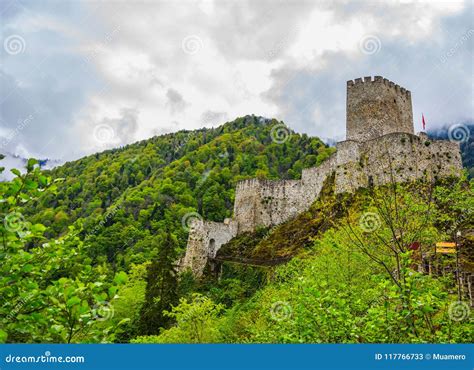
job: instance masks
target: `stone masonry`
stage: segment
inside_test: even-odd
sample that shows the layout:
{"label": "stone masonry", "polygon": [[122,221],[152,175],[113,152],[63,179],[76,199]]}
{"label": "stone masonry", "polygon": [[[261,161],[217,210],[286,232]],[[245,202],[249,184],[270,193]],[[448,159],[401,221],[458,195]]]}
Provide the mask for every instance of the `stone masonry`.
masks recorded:
{"label": "stone masonry", "polygon": [[434,178],[460,175],[462,168],[459,146],[457,142],[430,140],[425,133],[414,134],[411,97],[411,92],[379,76],[347,81],[347,109],[346,134],[347,140],[337,143],[336,152],[319,166],[303,170],[301,180],[270,180],[250,179],[239,182],[236,189],[233,218],[220,223],[206,221],[196,222],[190,230],[186,254],[182,263],[182,269],[190,268],[195,276],[200,276],[209,257],[214,257],[220,247],[238,234],[255,231],[259,227],[267,227],[280,224],[305,211],[318,197],[325,179],[335,171],[335,193],[352,192],[361,187],[386,184],[392,181],[404,182],[425,177]]}
{"label": "stone masonry", "polygon": [[347,140],[364,141],[382,136],[389,133],[400,132],[414,133],[413,124],[411,93],[405,89],[380,76],[376,76],[373,81],[371,77],[359,78],[354,81],[347,81],[346,120]]}

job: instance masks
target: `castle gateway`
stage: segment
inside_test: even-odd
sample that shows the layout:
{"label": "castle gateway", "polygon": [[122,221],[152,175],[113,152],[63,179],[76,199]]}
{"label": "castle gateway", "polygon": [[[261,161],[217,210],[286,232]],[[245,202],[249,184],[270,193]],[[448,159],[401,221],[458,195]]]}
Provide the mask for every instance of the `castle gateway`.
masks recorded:
{"label": "castle gateway", "polygon": [[458,142],[429,140],[425,133],[414,134],[411,92],[380,76],[355,79],[347,82],[346,121],[346,140],[336,144],[336,152],[319,166],[303,170],[301,180],[270,180],[250,179],[239,182],[236,188],[233,219],[227,219],[222,223],[209,221],[195,222],[189,234],[186,254],[182,263],[182,269],[190,268],[195,276],[200,276],[209,258],[214,258],[219,248],[238,234],[255,231],[257,227],[268,227],[282,223],[302,212],[306,211],[318,197],[325,179],[333,173],[335,174],[335,193],[352,192],[358,188],[395,182],[404,182],[425,177],[434,178],[460,175],[462,166]]}

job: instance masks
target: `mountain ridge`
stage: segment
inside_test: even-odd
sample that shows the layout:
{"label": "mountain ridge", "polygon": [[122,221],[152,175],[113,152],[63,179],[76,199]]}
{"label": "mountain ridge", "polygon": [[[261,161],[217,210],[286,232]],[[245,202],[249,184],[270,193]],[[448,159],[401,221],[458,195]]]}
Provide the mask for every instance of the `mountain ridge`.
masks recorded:
{"label": "mountain ridge", "polygon": [[[245,116],[224,124],[216,128],[185,131],[155,137],[120,148],[97,153],[63,165],[47,172],[53,178],[65,178],[64,183],[59,185],[57,194],[44,197],[29,211],[36,222],[41,221],[51,227],[50,236],[59,235],[67,230],[68,226],[73,225],[80,230],[80,234],[92,246],[94,259],[115,263],[119,254],[122,265],[128,265],[133,261],[144,261],[149,253],[153,253],[156,236],[170,228],[177,236],[182,249],[186,245],[188,226],[182,222],[186,215],[196,212],[201,217],[220,221],[231,215],[235,185],[239,180],[255,177],[274,179],[283,178],[298,178],[301,174],[301,169],[317,165],[333,151],[319,139],[297,134],[287,128],[282,122],[253,116]],[[137,253],[125,251],[137,248]],[[276,137],[278,128],[282,137]]]}

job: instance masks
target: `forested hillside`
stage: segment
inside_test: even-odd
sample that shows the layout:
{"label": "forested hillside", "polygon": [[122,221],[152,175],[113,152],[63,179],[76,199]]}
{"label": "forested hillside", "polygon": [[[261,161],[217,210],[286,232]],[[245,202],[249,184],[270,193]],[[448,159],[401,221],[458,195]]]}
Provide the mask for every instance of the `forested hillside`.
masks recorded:
{"label": "forested hillside", "polygon": [[[156,241],[160,233],[170,232],[176,235],[180,249],[186,246],[188,215],[218,221],[231,216],[236,182],[242,179],[253,177],[272,178],[298,178],[303,168],[317,165],[333,151],[316,138],[294,134],[277,122],[251,116],[247,116],[213,129],[203,129],[195,131],[184,131],[157,137],[116,150],[107,151],[72,162],[51,171],[52,178],[64,178],[64,182],[58,185],[57,194],[45,196],[30,209],[34,221],[41,222],[51,229],[49,236],[61,235],[71,223],[81,230],[79,235],[91,245],[91,253],[95,261],[111,263],[115,271],[117,263],[126,270],[132,262],[143,263],[157,252]],[[273,127],[284,130],[284,142],[280,144],[275,142]]]}
{"label": "forested hillside", "polygon": [[[123,341],[135,333],[156,333],[170,320],[162,315],[179,297],[176,264],[184,252],[191,219],[195,217],[221,221],[232,214],[234,191],[237,181],[250,177],[273,178],[298,178],[303,168],[317,165],[334,151],[318,139],[293,133],[280,122],[247,115],[214,129],[186,131],[160,136],[121,148],[98,153],[64,165],[51,171],[40,171],[37,160],[28,161],[28,173],[13,172],[17,176],[13,181],[2,183],[2,210],[5,220],[2,230],[4,247],[1,258],[10,262],[2,265],[2,320],[0,326],[0,339],[12,342],[46,342],[97,341],[98,335],[105,340]],[[169,283],[169,296],[161,298],[161,307],[155,307],[155,287],[162,280]],[[128,281],[130,285],[117,294],[118,286]],[[102,316],[109,317],[113,308],[113,320],[101,321]],[[141,307],[146,294],[147,306]]]}
{"label": "forested hillside", "polygon": [[[437,254],[433,243],[443,240],[457,240],[460,246],[458,257],[460,271],[474,272],[474,236],[472,232],[474,217],[474,182],[450,178],[433,184],[420,182],[359,190],[354,194],[334,194],[334,183],[327,181],[320,199],[315,202],[308,211],[287,222],[273,228],[240,235],[218,250],[218,266],[209,265],[204,279],[193,284],[168,314],[176,321],[175,325],[157,335],[136,337],[132,343],[185,343],[190,342],[261,343],[471,343],[474,339],[472,316],[465,289],[460,293],[453,273],[456,267],[456,255]],[[245,261],[271,260],[279,257],[291,260],[279,266],[266,266],[240,262],[239,256]]]}
{"label": "forested hillside", "polygon": [[208,265],[204,279],[197,281],[187,272],[178,275],[177,265],[184,252],[191,219],[198,218],[220,221],[232,215],[235,184],[240,180],[253,177],[294,179],[299,177],[303,168],[320,165],[334,150],[317,139],[291,132],[280,122],[247,115],[216,128],[177,132],[86,157],[49,171],[42,171],[35,160],[29,160],[25,174],[13,170],[14,180],[0,183],[0,206],[4,221],[0,226],[2,241],[0,273],[0,342],[237,342],[468,342],[473,340],[471,316],[458,296],[450,258],[442,261],[448,271],[440,275],[417,272],[418,258],[410,247],[415,241],[429,249],[436,240],[451,240],[457,231],[462,230],[463,252],[460,256],[463,268],[472,272],[473,184],[466,179],[447,179],[434,184],[416,183],[377,189],[362,189],[353,195],[335,195],[331,179],[325,183],[322,197],[306,212],[273,229],[259,229],[254,233],[241,235],[222,247],[218,256],[262,259],[279,257],[290,262],[281,266],[258,266],[229,261],[217,267]]}

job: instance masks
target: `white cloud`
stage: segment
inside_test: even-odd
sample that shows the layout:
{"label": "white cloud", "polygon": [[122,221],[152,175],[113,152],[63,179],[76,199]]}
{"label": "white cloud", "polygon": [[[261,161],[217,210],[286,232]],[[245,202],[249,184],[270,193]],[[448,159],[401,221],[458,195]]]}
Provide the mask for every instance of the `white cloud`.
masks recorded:
{"label": "white cloud", "polygon": [[[469,99],[472,94],[469,71],[472,54],[472,40],[460,43],[459,39],[471,27],[469,2],[408,1],[372,2],[254,1],[222,2],[208,0],[175,2],[87,2],[31,4],[5,17],[2,27],[2,37],[15,33],[23,35],[28,47],[20,56],[2,56],[2,88],[0,97],[5,103],[0,111],[1,133],[14,131],[19,118],[36,111],[34,123],[18,135],[8,149],[12,151],[21,146],[38,155],[71,158],[102,149],[105,145],[90,137],[95,127],[111,126],[116,135],[105,146],[121,145],[159,133],[216,125],[236,117],[252,113],[284,120],[297,131],[338,139],[344,136],[345,116],[345,80],[367,75],[383,75],[413,91],[415,117],[423,110],[434,126],[472,116]],[[361,53],[360,42],[369,34],[380,41],[379,49],[373,54]],[[442,64],[439,59],[455,46],[455,52]],[[183,45],[183,40],[192,40],[192,44]]]}

